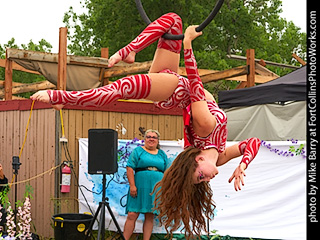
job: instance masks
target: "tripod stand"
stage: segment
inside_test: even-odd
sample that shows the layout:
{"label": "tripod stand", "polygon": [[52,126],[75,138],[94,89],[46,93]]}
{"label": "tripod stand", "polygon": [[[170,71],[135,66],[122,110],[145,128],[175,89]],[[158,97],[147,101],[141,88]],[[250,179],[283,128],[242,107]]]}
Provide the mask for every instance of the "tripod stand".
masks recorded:
{"label": "tripod stand", "polygon": [[90,225],[89,226],[88,231],[86,237],[87,240],[89,235],[90,236],[92,229],[94,223],[97,218],[100,211],[101,209],[99,225],[98,230],[98,234],[97,239],[99,240],[101,235],[101,239],[104,240],[105,238],[105,208],[106,206],[112,218],[122,239],[125,240],[125,239],[118,223],[111,209],[108,201],[109,199],[105,196],[106,184],[106,174],[103,174],[102,185],[103,185],[102,194],[102,200],[99,204],[98,208]]}

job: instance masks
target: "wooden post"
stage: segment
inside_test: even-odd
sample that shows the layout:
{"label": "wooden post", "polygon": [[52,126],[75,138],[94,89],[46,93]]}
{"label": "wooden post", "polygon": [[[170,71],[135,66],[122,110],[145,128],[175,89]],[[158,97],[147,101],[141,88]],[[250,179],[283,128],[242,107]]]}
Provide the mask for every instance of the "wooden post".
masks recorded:
{"label": "wooden post", "polygon": [[[102,83],[103,86],[109,84],[109,78],[104,78],[104,73],[105,71],[104,70],[106,69],[102,68],[101,68],[100,75],[100,79],[99,79]],[[109,48],[101,48],[101,57],[103,58],[107,58],[108,60],[109,56]]]}
{"label": "wooden post", "polygon": [[306,65],[306,62],[294,53],[292,55],[298,62],[304,66]]}
{"label": "wooden post", "polygon": [[254,49],[247,49],[246,53],[247,57],[247,65],[249,72],[249,74],[247,74],[247,87],[251,87],[255,85],[255,53]]}
{"label": "wooden post", "polygon": [[58,72],[57,89],[60,90],[66,90],[67,69],[67,31],[68,31],[66,27],[63,27],[59,28],[59,44],[58,63]]}
{"label": "wooden post", "polygon": [[5,100],[12,100],[12,77],[13,73],[12,64],[12,60],[10,60],[7,56],[7,52],[6,54],[5,71],[5,80],[4,84],[5,90]]}

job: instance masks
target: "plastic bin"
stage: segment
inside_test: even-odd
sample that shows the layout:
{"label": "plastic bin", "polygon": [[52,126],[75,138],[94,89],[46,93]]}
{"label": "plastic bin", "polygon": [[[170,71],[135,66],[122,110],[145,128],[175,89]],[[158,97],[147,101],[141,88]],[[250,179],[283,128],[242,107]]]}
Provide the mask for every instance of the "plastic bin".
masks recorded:
{"label": "plastic bin", "polygon": [[52,218],[54,222],[54,236],[55,240],[85,240],[86,236],[85,235],[89,227],[92,220],[93,220],[93,215],[89,214],[63,213],[65,214],[57,214],[52,216]]}

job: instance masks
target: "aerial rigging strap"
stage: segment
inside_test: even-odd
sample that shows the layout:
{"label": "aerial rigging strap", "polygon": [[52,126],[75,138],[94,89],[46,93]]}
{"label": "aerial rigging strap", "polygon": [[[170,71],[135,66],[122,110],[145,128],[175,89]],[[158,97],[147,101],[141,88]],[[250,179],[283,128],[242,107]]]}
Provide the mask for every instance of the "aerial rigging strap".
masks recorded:
{"label": "aerial rigging strap", "polygon": [[[203,30],[213,19],[216,15],[220,9],[224,1],[225,0],[218,0],[216,4],[213,9],[209,15],[204,21],[204,22],[199,25],[196,29],[197,32],[199,32]],[[137,8],[142,18],[147,25],[149,25],[151,22],[144,9],[141,3],[141,0],[135,0]],[[184,38],[184,34],[178,35],[174,35],[167,33],[165,33],[162,37],[166,39],[173,40],[180,40]]]}

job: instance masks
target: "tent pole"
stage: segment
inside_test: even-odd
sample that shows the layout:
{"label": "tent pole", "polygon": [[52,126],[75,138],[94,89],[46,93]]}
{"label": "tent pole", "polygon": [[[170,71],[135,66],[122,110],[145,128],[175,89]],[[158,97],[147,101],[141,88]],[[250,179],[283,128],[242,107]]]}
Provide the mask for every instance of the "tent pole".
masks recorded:
{"label": "tent pole", "polygon": [[[105,68],[101,68],[100,73],[100,79],[99,79],[102,84],[102,86],[109,84],[109,78],[104,78],[104,76]],[[108,60],[109,56],[109,48],[101,48],[101,58],[107,58]]]}
{"label": "tent pole", "polygon": [[247,57],[247,66],[249,71],[247,75],[247,87],[251,87],[255,85],[255,53],[254,49],[247,49],[246,53]]}
{"label": "tent pole", "polygon": [[65,27],[60,27],[59,30],[59,44],[58,63],[58,70],[57,89],[60,90],[66,90],[67,69],[67,33],[68,29]]}
{"label": "tent pole", "polygon": [[5,93],[5,100],[12,100],[12,79],[13,73],[12,64],[12,60],[8,58],[7,53],[7,49],[6,51],[5,69],[5,79],[4,83]]}

